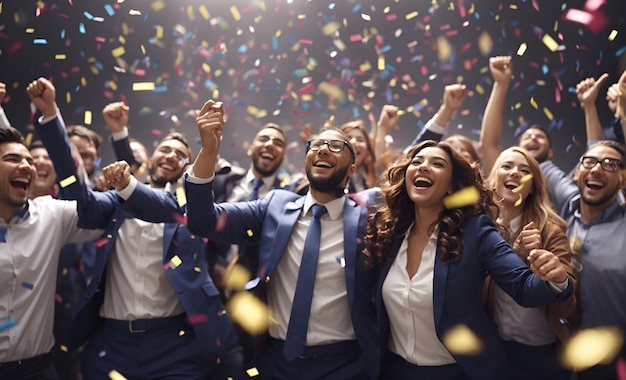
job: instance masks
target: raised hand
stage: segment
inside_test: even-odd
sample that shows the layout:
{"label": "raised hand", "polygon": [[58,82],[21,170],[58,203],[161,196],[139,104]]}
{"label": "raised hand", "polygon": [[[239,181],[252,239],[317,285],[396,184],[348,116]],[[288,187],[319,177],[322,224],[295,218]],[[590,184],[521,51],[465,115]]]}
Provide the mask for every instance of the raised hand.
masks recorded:
{"label": "raised hand", "polygon": [[531,270],[540,278],[545,281],[550,281],[559,283],[564,282],[567,278],[567,274],[558,257],[548,250],[540,249],[533,249],[530,253],[527,258],[529,262]]}
{"label": "raised hand", "polygon": [[121,132],[123,131],[128,122],[128,117],[130,108],[125,103],[121,102],[113,102],[115,103],[110,103],[103,108],[102,112],[105,123],[112,133]]}
{"label": "raised hand", "polygon": [[397,127],[401,114],[398,107],[393,105],[386,104],[383,107],[380,114],[378,122],[378,126],[386,136],[389,132],[393,129]]}
{"label": "raised hand", "polygon": [[31,82],[27,87],[26,91],[31,101],[37,108],[41,112],[43,117],[48,117],[56,115],[57,111],[57,107],[55,102],[56,90],[53,84],[47,79],[41,77]]}
{"label": "raised hand", "polygon": [[512,74],[512,68],[513,64],[511,56],[497,56],[495,57],[491,57],[489,61],[489,68],[493,77],[494,81],[498,83],[508,84],[510,82]]}
{"label": "raised hand", "polygon": [[121,190],[128,186],[130,182],[131,174],[130,168],[129,164],[125,161],[118,161],[103,167],[102,174],[107,185],[113,187],[117,190]]}
{"label": "raised hand", "polygon": [[597,79],[591,77],[584,79],[576,85],[576,91],[577,97],[583,109],[590,106],[594,106],[601,86],[607,80],[609,76],[607,73],[605,73]]}
{"label": "raised hand", "polygon": [[454,111],[461,107],[466,97],[467,93],[467,87],[462,84],[452,84],[444,87],[443,105],[449,108]]}

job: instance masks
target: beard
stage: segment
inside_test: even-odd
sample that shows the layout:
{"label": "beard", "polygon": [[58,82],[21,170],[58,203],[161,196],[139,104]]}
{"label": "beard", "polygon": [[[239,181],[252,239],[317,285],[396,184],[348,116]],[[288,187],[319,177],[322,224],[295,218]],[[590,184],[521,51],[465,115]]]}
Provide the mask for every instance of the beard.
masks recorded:
{"label": "beard", "polygon": [[348,167],[343,168],[343,170],[339,170],[331,175],[330,177],[325,177],[320,178],[313,175],[309,167],[306,167],[306,173],[307,177],[310,183],[310,187],[320,192],[338,195],[343,195],[344,193],[345,181],[348,169]]}
{"label": "beard", "polygon": [[255,156],[252,161],[253,166],[254,170],[258,173],[263,177],[267,177],[271,176],[275,174],[280,164],[275,164],[272,166],[268,168],[262,166],[258,164],[258,160],[261,157]]}
{"label": "beard", "polygon": [[613,191],[608,191],[603,195],[598,198],[590,198],[585,195],[585,192],[581,192],[581,200],[588,205],[593,206],[600,206],[605,204],[612,199],[614,199],[616,195],[620,189],[618,184]]}
{"label": "beard", "polygon": [[160,188],[165,188],[168,182],[169,183],[176,183],[181,176],[183,174],[181,173],[171,178],[169,178],[157,175],[156,170],[156,169],[151,167],[149,170],[149,176],[150,184],[155,187]]}

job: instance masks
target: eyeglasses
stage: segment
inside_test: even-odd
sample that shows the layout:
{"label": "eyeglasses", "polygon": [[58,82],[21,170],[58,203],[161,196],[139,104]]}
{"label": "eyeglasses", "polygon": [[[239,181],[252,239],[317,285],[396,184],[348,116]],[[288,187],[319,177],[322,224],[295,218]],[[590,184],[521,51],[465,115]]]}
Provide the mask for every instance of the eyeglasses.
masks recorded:
{"label": "eyeglasses", "polygon": [[281,148],[285,148],[285,144],[286,145],[284,141],[276,137],[267,135],[257,135],[256,140],[262,143],[265,143],[271,140],[272,144],[277,146]]}
{"label": "eyeglasses", "polygon": [[307,140],[307,145],[308,149],[315,151],[320,150],[324,145],[328,145],[329,150],[336,153],[341,152],[346,146],[353,152],[351,147],[347,141],[343,140],[334,140],[313,139],[308,141]]}
{"label": "eyeglasses", "polygon": [[611,158],[607,158],[599,159],[595,157],[591,156],[583,156],[580,158],[580,162],[583,167],[587,169],[593,169],[599,162],[603,170],[608,171],[615,171],[619,168],[623,168],[623,163],[619,159]]}

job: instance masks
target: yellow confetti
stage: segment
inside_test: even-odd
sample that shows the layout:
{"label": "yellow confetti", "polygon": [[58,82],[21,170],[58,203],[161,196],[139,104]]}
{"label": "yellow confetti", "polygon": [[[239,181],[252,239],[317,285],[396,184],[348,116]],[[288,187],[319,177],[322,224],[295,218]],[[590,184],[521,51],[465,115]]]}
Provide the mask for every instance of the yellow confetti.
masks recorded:
{"label": "yellow confetti", "polygon": [[25,139],[25,142],[26,146],[30,146],[31,142],[32,144],[33,137],[33,133],[28,133]]}
{"label": "yellow confetti", "polygon": [[235,20],[235,21],[239,21],[241,19],[241,15],[237,7],[235,6],[231,6],[230,9],[230,11],[232,15]]}
{"label": "yellow confetti", "polygon": [[597,327],[597,328],[581,330],[572,337],[570,341],[566,344],[561,357],[561,365],[566,368],[581,371],[598,364],[609,364],[617,355],[624,341],[623,333],[616,328],[612,327]]}
{"label": "yellow confetti", "polygon": [[443,36],[437,37],[438,57],[439,62],[445,62],[449,60],[452,54],[452,46],[448,40],[448,39]]}
{"label": "yellow confetti", "polygon": [[539,108],[537,103],[535,99],[533,98],[535,97],[531,97],[530,102],[530,103],[533,107],[533,108],[537,109]]}
{"label": "yellow confetti", "polygon": [[554,117],[551,111],[546,107],[543,108],[544,113],[549,120],[552,121]]}
{"label": "yellow confetti", "polygon": [[379,55],[378,60],[378,65],[377,63],[378,70],[382,71],[385,70],[386,62],[385,64],[385,59],[384,55]]}
{"label": "yellow confetti", "polygon": [[195,271],[199,273],[201,272],[201,268],[196,266],[195,268],[194,266],[194,271]]}
{"label": "yellow confetti", "polygon": [[109,379],[114,380],[127,380],[127,378],[122,375],[122,374],[115,370],[112,370],[108,373]]}
{"label": "yellow confetti", "polygon": [[64,188],[76,182],[77,180],[75,176],[73,175],[70,176],[60,181],[59,184],[62,188]]}
{"label": "yellow confetti", "polygon": [[182,265],[182,261],[178,255],[176,255],[169,261],[170,267],[170,268],[174,269],[178,267],[181,263]]}
{"label": "yellow confetti", "polygon": [[155,83],[153,82],[134,82],[132,86],[132,91],[153,91],[155,88]]}
{"label": "yellow confetti", "polygon": [[250,229],[249,228],[246,232],[249,237],[252,237],[254,234],[252,230]]}
{"label": "yellow confetti", "polygon": [[523,197],[522,194],[519,194],[519,198],[518,199],[515,203],[514,206],[517,207],[521,205],[523,201]]}
{"label": "yellow confetti", "polygon": [[338,22],[331,22],[327,24],[325,24],[322,28],[322,32],[325,36],[329,36],[333,34],[338,31],[341,27],[341,24]]}
{"label": "yellow confetti", "polygon": [[160,0],[158,1],[154,1],[151,5],[152,10],[156,12],[164,9],[165,7],[165,2]]}
{"label": "yellow confetti", "polygon": [[416,11],[415,11],[413,12],[412,12],[406,15],[405,18],[407,20],[409,20],[418,16],[420,14]]}
{"label": "yellow confetti", "polygon": [[264,333],[268,328],[271,318],[271,314],[269,308],[261,300],[250,293],[246,292],[239,292],[230,298],[227,306],[230,316],[235,321],[245,330],[252,335],[258,335]]}
{"label": "yellow confetti", "polygon": [[520,185],[518,186],[512,190],[513,193],[517,193],[522,190],[526,182],[530,181],[533,177],[533,175],[532,174],[528,174],[524,176],[523,176],[520,181]]}
{"label": "yellow confetti", "polygon": [[458,208],[470,205],[476,204],[479,200],[480,195],[478,191],[475,186],[471,186],[463,189],[455,193],[445,197],[443,201],[445,207],[449,209],[454,208]]}
{"label": "yellow confetti", "polygon": [[159,25],[156,26],[156,31],[155,38],[158,39],[162,39],[164,34],[164,30],[163,26]]}
{"label": "yellow confetti", "polygon": [[527,49],[527,44],[522,42],[518,48],[517,53],[518,56],[523,56],[525,53]]}
{"label": "yellow confetti", "polygon": [[124,49],[123,45],[112,50],[111,53],[113,57],[117,58],[125,54],[125,47]]}
{"label": "yellow confetti", "polygon": [[545,34],[542,38],[542,41],[550,51],[554,52],[555,51],[558,49],[559,45],[549,34]]}
{"label": "yellow confetti", "polygon": [[179,336],[181,336],[185,335],[185,331],[184,330],[180,330],[179,332]]}
{"label": "yellow confetti", "polygon": [[614,29],[613,29],[609,35],[608,38],[609,41],[613,41],[617,36],[618,35],[618,31]]}
{"label": "yellow confetti", "polygon": [[56,54],[55,57],[56,60],[64,60],[66,59],[66,55],[64,54]]}
{"label": "yellow confetti", "polygon": [[88,110],[86,110],[84,116],[84,124],[87,125],[91,125],[92,123],[92,112]]}
{"label": "yellow confetti", "polygon": [[239,290],[244,289],[245,284],[249,281],[250,277],[250,273],[243,265],[236,264],[229,269],[226,275],[226,287],[230,289]]}
{"label": "yellow confetti", "polygon": [[178,203],[180,207],[184,207],[186,204],[187,203],[185,190],[184,189],[183,187],[178,187],[176,190],[176,195]]}
{"label": "yellow confetti", "polygon": [[60,350],[64,352],[68,352],[68,347],[65,345],[60,345]]}
{"label": "yellow confetti", "polygon": [[451,353],[457,355],[477,355],[481,353],[483,349],[483,342],[478,337],[470,328],[463,324],[459,324],[451,328],[443,334],[442,342]]}
{"label": "yellow confetti", "polygon": [[478,40],[478,44],[480,51],[483,56],[487,56],[491,53],[493,46],[493,40],[487,31],[483,31],[480,35]]}
{"label": "yellow confetti", "polygon": [[199,8],[199,11],[202,16],[205,20],[209,20],[210,18],[210,14],[208,10],[205,5],[201,5]]}

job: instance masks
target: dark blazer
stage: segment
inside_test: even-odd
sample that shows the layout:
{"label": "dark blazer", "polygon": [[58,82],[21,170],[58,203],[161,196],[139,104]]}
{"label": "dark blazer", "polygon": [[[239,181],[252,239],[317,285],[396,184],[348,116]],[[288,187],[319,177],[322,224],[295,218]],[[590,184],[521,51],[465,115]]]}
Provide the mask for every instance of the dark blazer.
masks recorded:
{"label": "dark blazer", "polygon": [[[182,222],[182,211],[174,195],[169,193],[152,189],[139,182],[135,191],[127,201],[123,201],[114,191],[102,192],[92,192],[82,185],[80,180],[64,188],[67,197],[78,200],[78,212],[82,219],[81,225],[105,229],[106,242],[98,247],[93,279],[80,299],[77,313],[74,319],[70,344],[70,349],[76,349],[86,342],[93,334],[101,322],[99,315],[105,289],[106,270],[109,257],[114,246],[118,231],[126,218],[137,218],[156,223],[165,222],[163,241],[163,264],[167,265],[174,256],[178,256],[182,262],[175,270],[167,269],[166,274],[188,316],[203,316],[192,324],[202,350],[210,354],[218,353],[233,345],[237,339],[235,331],[220,299],[218,291],[207,271],[204,259],[202,239],[189,232]],[[44,125],[37,125],[37,132],[47,148],[54,165],[58,178],[63,179],[76,174],[76,169],[65,129],[57,118]]]}
{"label": "dark blazer", "polygon": [[[485,346],[480,355],[472,356],[452,355],[457,362],[471,379],[490,380],[506,379],[507,361],[496,325],[486,312],[481,298],[485,276],[488,272],[502,289],[524,307],[536,307],[565,300],[573,291],[572,281],[561,295],[555,296],[546,282],[536,277],[528,267],[502,238],[487,215],[480,215],[464,224],[463,252],[459,261],[451,264],[441,263],[441,252],[437,250],[433,282],[433,297],[434,319],[437,336],[441,340],[446,331],[458,324],[464,324],[475,333]],[[397,255],[404,237],[398,238],[392,252],[391,258],[384,263],[377,287],[377,301],[380,339],[383,355],[388,345],[389,333],[389,321],[382,297],[382,286],[391,266]]]}
{"label": "dark blazer", "polygon": [[[233,244],[259,244],[259,266],[254,283],[269,283],[275,270],[287,247],[294,227],[303,207],[305,197],[286,190],[273,190],[264,199],[252,202],[244,202],[215,204],[213,196],[213,184],[195,184],[185,180],[188,203],[188,227],[192,233]],[[353,327],[362,352],[363,366],[373,379],[378,375],[378,350],[372,298],[373,282],[373,270],[366,268],[361,253],[364,247],[363,237],[365,232],[367,211],[364,207],[360,207],[351,199],[347,198],[343,211],[344,223],[344,257],[346,261],[345,270],[347,293]],[[228,217],[220,217],[224,212]],[[219,229],[215,229],[219,221]]]}

